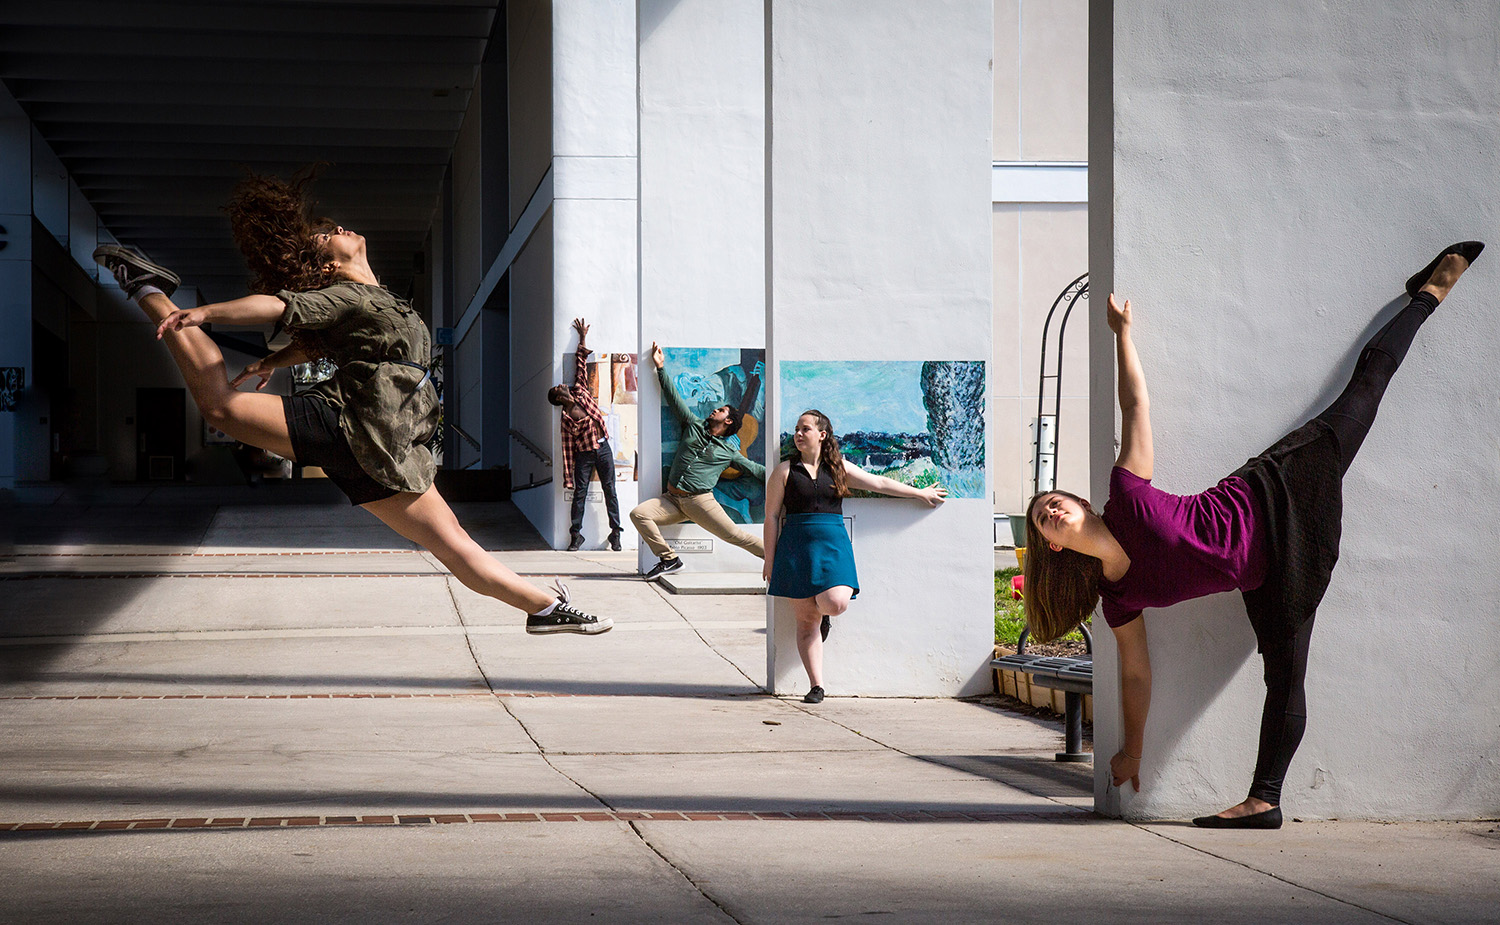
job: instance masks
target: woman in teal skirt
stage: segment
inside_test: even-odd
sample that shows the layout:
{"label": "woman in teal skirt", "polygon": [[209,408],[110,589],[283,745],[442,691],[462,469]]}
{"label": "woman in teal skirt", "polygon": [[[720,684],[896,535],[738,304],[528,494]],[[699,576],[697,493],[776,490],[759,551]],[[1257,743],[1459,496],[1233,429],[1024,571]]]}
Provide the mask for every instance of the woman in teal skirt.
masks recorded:
{"label": "woman in teal skirt", "polygon": [[890,496],[917,498],[934,507],[942,503],[948,493],[938,485],[921,490],[865,471],[842,457],[828,417],[814,408],[800,415],[793,433],[794,452],[771,472],[766,489],[765,561],[764,572],[770,595],[790,599],[797,622],[797,646],[811,686],[803,702],[818,703],[824,699],[822,668],[823,643],[830,629],[830,617],[843,614],[859,589],[852,547],[843,522],[842,501],[855,488]]}

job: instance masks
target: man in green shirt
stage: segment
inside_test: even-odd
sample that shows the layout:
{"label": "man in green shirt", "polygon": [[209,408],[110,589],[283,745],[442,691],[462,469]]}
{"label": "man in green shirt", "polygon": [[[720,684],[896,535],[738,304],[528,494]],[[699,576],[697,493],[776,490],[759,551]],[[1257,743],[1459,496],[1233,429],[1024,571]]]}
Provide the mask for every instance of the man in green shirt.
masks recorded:
{"label": "man in green shirt", "polygon": [[663,352],[654,342],[650,351],[664,399],[682,425],[682,435],[668,475],[665,493],[641,504],[629,516],[647,545],[660,559],[644,576],[648,581],[683,567],[681,561],[664,539],[659,528],[663,525],[692,521],[732,545],[739,546],[764,559],[763,539],[745,531],[732,521],[712,493],[723,471],[732,465],[754,479],[765,480],[765,468],[741,454],[732,438],[738,433],[744,414],[730,405],[719,406],[702,421],[692,413],[665,372]]}

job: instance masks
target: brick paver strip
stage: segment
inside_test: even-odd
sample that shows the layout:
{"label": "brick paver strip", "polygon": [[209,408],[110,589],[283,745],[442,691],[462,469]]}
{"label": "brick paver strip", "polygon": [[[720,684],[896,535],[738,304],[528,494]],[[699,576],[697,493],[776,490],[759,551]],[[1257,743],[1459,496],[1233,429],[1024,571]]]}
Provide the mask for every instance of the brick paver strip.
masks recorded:
{"label": "brick paver strip", "polygon": [[54,822],[0,822],[0,833],[45,831],[199,830],[213,828],[315,827],[355,825],[377,825],[381,826],[515,822],[540,823],[585,822],[636,822],[801,821],[890,823],[895,822],[995,823],[1044,822],[1049,824],[1090,822],[1100,818],[1085,810],[1061,809],[1055,812],[1023,813],[936,811],[741,811],[719,812],[691,811],[612,811],[414,814],[351,816],[196,817]]}

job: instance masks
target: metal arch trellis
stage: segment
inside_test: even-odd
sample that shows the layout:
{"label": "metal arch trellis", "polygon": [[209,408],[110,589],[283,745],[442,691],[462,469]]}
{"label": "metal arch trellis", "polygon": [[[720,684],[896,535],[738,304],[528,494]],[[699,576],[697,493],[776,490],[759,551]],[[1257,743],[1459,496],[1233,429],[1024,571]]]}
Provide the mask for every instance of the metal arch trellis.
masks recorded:
{"label": "metal arch trellis", "polygon": [[[1058,442],[1060,438],[1058,423],[1062,390],[1062,372],[1063,346],[1067,323],[1073,309],[1079,301],[1088,299],[1088,273],[1084,273],[1067,285],[1054,300],[1045,319],[1040,354],[1037,416],[1034,423],[1033,446],[1033,484],[1035,492],[1050,491],[1055,487]],[[1059,307],[1065,305],[1064,312],[1059,322],[1056,339],[1054,373],[1048,374],[1047,369],[1048,341],[1051,335],[1051,325]],[[1046,388],[1048,380],[1053,380],[1054,386],[1050,444],[1044,434]],[[1043,483],[1043,457],[1050,457],[1052,464],[1046,483]]]}

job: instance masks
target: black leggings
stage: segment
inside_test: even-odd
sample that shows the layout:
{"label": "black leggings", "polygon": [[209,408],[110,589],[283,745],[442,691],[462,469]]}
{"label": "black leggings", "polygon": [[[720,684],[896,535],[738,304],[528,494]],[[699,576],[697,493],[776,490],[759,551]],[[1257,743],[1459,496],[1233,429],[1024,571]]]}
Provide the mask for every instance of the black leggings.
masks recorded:
{"label": "black leggings", "polygon": [[[1249,796],[1279,805],[1286,772],[1305,730],[1307,713],[1304,685],[1313,620],[1309,618],[1293,637],[1269,643],[1263,654],[1267,694],[1262,717],[1258,758]],[[1341,395],[1316,418],[1328,424],[1335,434],[1341,475],[1346,473],[1372,425],[1386,387],[1403,360],[1417,332],[1439,303],[1432,295],[1422,292],[1367,342],[1360,355],[1350,381]]]}

